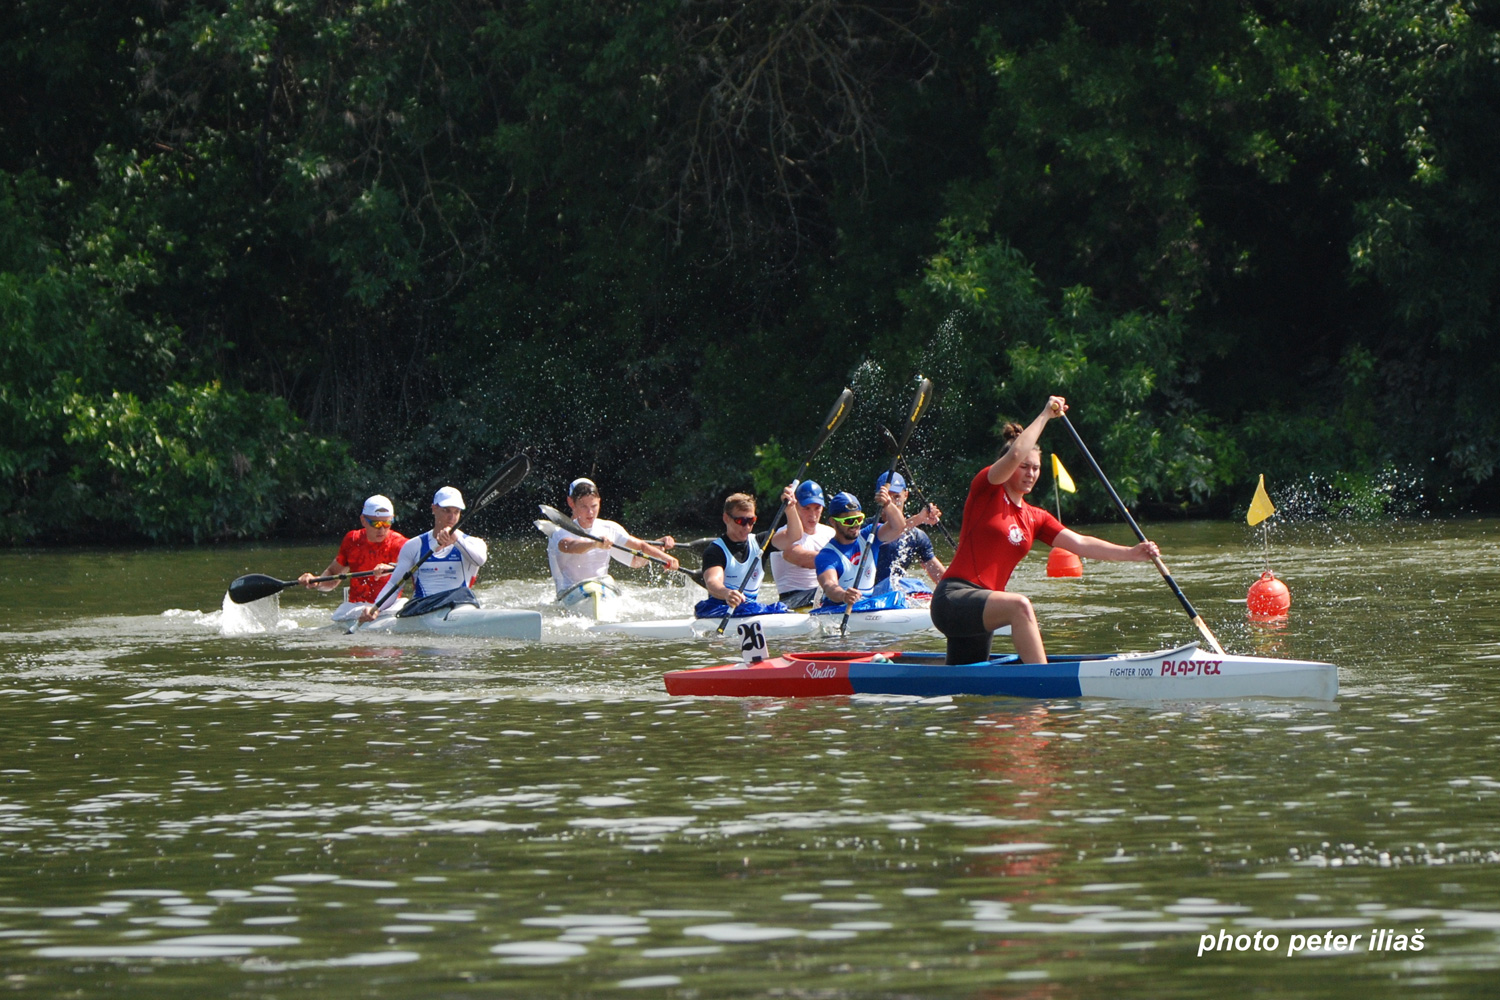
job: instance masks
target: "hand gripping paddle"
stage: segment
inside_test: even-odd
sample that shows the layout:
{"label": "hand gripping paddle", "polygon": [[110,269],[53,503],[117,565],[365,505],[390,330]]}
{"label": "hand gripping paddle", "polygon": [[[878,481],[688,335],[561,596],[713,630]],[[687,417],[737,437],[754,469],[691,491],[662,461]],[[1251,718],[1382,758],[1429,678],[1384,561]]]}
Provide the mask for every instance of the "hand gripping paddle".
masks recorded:
{"label": "hand gripping paddle", "polygon": [[[1061,419],[1085,458],[1113,500],[1118,509],[1141,542],[1147,541],[1146,536],[1132,516],[1079,435],[1066,414],[1060,414]],[[1214,652],[1219,655],[1226,655],[1217,639],[1192,605],[1159,557],[1153,557],[1152,561],[1193,622]]]}
{"label": "hand gripping paddle", "polygon": [[[930,403],[933,391],[933,382],[922,376],[903,428],[902,434],[894,454],[886,477],[888,483],[890,475],[894,473],[914,428]],[[870,578],[873,582],[874,567],[870,558],[870,541],[879,531],[878,527],[866,535],[861,544],[861,564],[856,576],[854,589],[858,589],[867,568],[872,572]],[[847,635],[847,624],[854,602],[846,604],[840,627],[840,635]]]}
{"label": "hand gripping paddle", "polygon": [[[845,387],[823,421],[818,435],[796,477],[799,482],[805,477],[812,462],[825,443],[845,420],[851,409],[854,396],[851,389]],[[763,559],[772,542],[773,537],[785,514],[786,504],[782,503],[775,518],[755,559]],[[731,607],[719,622],[716,632],[722,636],[733,611]],[[746,579],[757,563],[747,563]],[[726,589],[738,589],[728,587],[727,577],[725,583]],[[741,587],[746,581],[740,580]]]}
{"label": "hand gripping paddle", "polygon": [[[902,446],[888,428],[882,426],[881,430],[885,440],[887,448],[898,458],[899,464],[907,479],[908,484],[918,500],[925,507],[931,505],[917,484],[909,464],[901,454]],[[951,545],[956,549],[957,544],[950,532],[940,520],[936,525]]]}

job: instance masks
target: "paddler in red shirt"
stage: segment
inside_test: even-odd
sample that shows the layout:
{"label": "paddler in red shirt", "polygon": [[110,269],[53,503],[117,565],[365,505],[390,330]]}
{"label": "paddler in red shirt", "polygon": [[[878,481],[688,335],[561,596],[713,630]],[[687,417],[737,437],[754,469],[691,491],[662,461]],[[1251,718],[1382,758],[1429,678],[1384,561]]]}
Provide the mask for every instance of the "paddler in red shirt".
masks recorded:
{"label": "paddler in red shirt", "polygon": [[1027,428],[1011,422],[1002,431],[1008,443],[995,462],[979,471],[973,479],[964,508],[962,526],[955,556],[932,594],[931,615],[934,626],[948,638],[946,663],[953,665],[988,661],[993,631],[1011,625],[1013,641],[1023,663],[1047,663],[1045,650],[1031,602],[1023,595],[1004,591],[1015,567],[1029,551],[1035,539],[1086,558],[1104,561],[1149,561],[1160,554],[1157,545],[1149,540],[1128,547],[1071,531],[1043,509],[1028,505],[1023,498],[1036,484],[1041,468],[1039,437],[1049,421],[1069,409],[1063,397],[1053,396]]}
{"label": "paddler in red shirt", "polygon": [[394,514],[392,502],[384,495],[374,495],[365,500],[360,519],[362,527],[346,533],[335,558],[321,574],[302,573],[297,582],[308,589],[328,591],[340,585],[337,580],[320,583],[309,582],[316,576],[329,576],[349,572],[375,571],[377,575],[349,580],[349,604],[371,604],[385,585],[406,538],[393,529]]}

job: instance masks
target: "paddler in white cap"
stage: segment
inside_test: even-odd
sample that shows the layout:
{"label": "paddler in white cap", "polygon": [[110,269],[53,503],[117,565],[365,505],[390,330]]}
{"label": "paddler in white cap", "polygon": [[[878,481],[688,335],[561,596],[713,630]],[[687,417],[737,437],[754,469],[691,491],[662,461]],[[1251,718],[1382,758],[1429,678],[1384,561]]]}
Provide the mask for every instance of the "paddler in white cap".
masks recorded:
{"label": "paddler in white cap", "polygon": [[337,579],[315,584],[311,582],[315,576],[332,576],[340,574],[373,571],[378,575],[349,580],[348,604],[371,604],[386,583],[407,538],[392,528],[395,519],[393,503],[385,495],[374,495],[365,500],[360,518],[361,528],[350,531],[344,537],[334,560],[320,574],[302,573],[297,582],[307,589],[329,591],[340,585]]}
{"label": "paddler in white cap", "polygon": [[[473,586],[479,570],[487,560],[487,543],[456,529],[466,505],[460,491],[453,486],[444,486],[435,493],[431,507],[434,529],[410,540],[403,545],[391,573],[391,581],[399,581],[415,566],[413,602]],[[398,594],[389,583],[381,592],[375,603],[360,616],[361,621],[368,622],[378,616],[378,609],[392,605]]]}
{"label": "paddler in white cap", "polygon": [[619,589],[608,573],[610,558],[634,567],[646,566],[646,560],[639,555],[629,555],[612,546],[619,545],[637,553],[643,553],[665,561],[669,570],[679,569],[679,562],[665,551],[675,547],[675,540],[669,535],[649,542],[632,536],[617,522],[599,517],[602,501],[598,486],[589,478],[578,478],[570,483],[566,500],[574,521],[582,529],[601,540],[596,541],[561,531],[554,532],[549,539],[547,549],[549,565],[559,600],[587,581],[600,580],[613,590]]}

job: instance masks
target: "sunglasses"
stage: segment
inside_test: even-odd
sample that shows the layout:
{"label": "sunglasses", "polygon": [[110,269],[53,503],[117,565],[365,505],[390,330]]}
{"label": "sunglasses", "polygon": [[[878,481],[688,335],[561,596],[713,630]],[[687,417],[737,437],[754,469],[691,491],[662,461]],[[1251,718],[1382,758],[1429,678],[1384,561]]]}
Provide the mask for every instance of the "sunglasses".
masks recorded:
{"label": "sunglasses", "polygon": [[379,520],[369,519],[368,522],[369,527],[378,529],[383,528],[391,528],[393,523],[390,519],[383,519]]}
{"label": "sunglasses", "polygon": [[831,520],[841,525],[848,526],[857,526],[862,524],[865,519],[865,514],[860,513],[834,517]]}
{"label": "sunglasses", "polygon": [[754,525],[759,518],[755,515],[747,516],[735,516],[730,519],[735,523],[744,527],[749,527]]}

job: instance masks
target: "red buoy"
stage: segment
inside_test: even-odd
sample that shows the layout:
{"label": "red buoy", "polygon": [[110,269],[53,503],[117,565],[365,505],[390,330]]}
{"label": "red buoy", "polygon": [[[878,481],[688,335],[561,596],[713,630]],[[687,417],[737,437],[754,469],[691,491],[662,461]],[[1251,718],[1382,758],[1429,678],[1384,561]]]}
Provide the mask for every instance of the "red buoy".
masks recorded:
{"label": "red buoy", "polygon": [[1050,577],[1062,577],[1081,578],[1083,574],[1081,559],[1075,553],[1061,548],[1053,547],[1050,552],[1047,562],[1046,575]]}
{"label": "red buoy", "polygon": [[1249,589],[1246,602],[1250,616],[1255,619],[1268,619],[1288,616],[1291,601],[1289,590],[1283,582],[1275,577],[1268,569]]}

